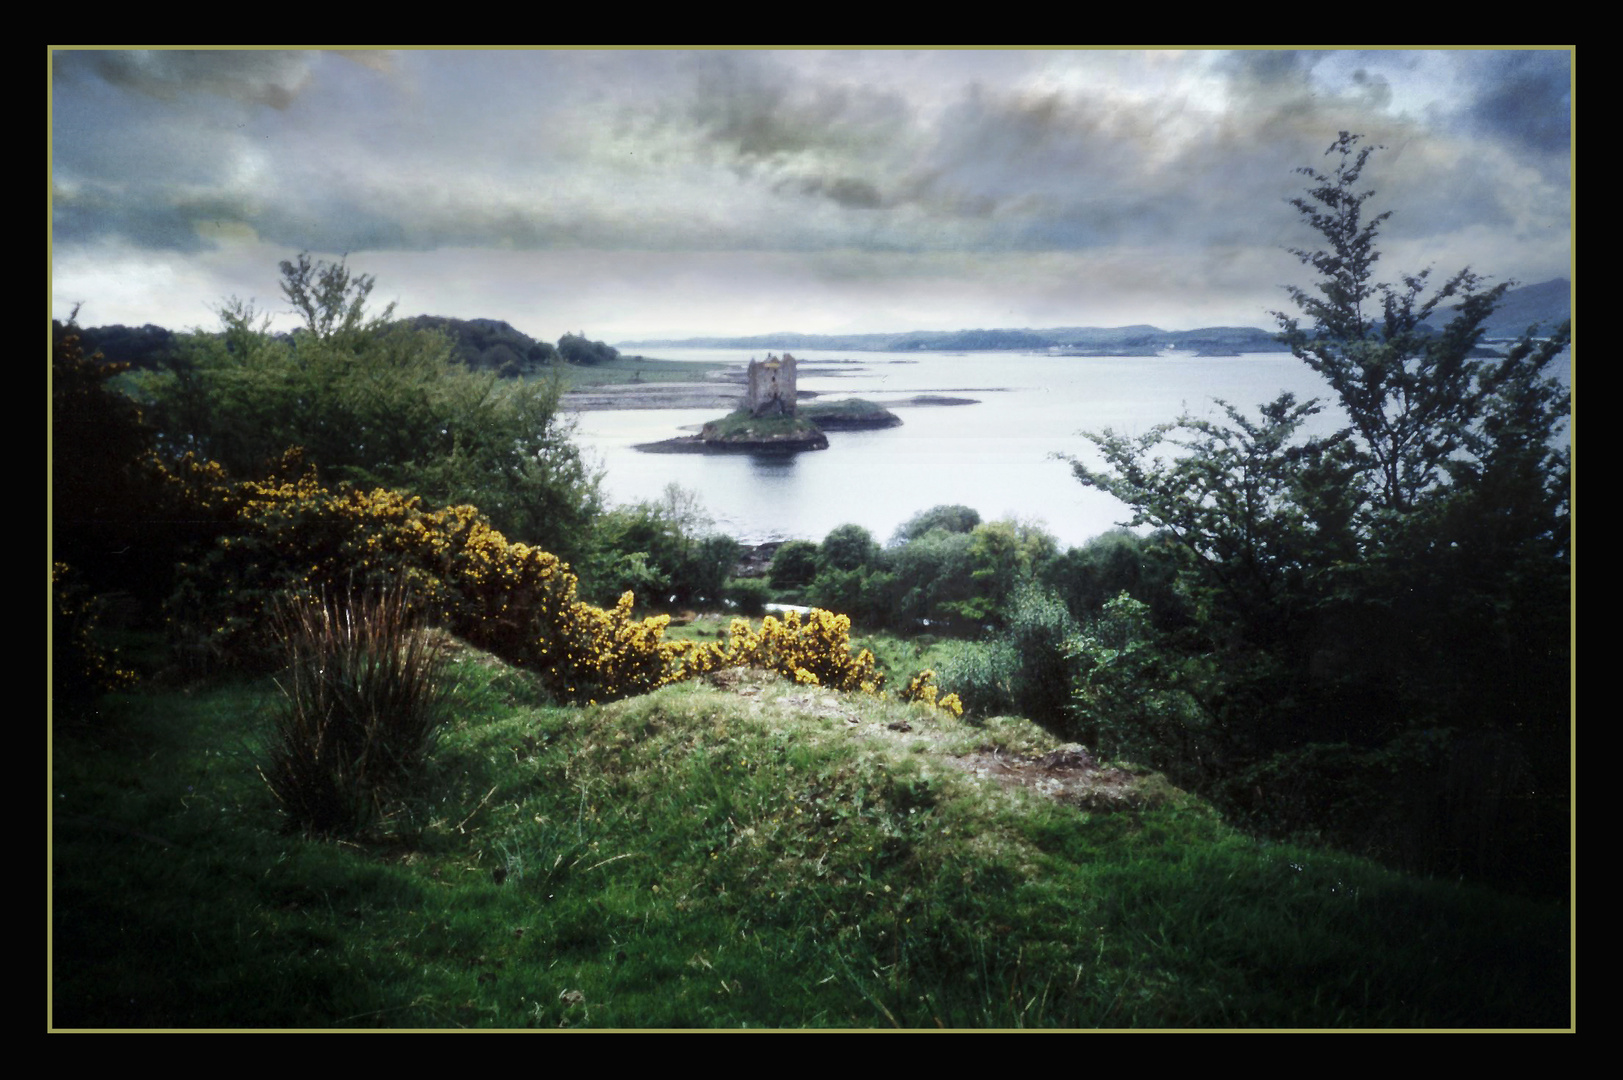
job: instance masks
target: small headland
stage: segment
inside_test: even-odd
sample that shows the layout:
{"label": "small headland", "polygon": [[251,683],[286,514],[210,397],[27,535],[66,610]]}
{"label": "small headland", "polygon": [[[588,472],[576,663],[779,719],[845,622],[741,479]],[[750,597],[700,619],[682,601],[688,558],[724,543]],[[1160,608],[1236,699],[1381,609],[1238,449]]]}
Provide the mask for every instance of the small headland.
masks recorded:
{"label": "small headland", "polygon": [[873,402],[854,398],[835,402],[818,402],[799,405],[797,410],[798,416],[810,421],[824,431],[843,431],[881,429],[900,425],[903,421],[891,411]]}

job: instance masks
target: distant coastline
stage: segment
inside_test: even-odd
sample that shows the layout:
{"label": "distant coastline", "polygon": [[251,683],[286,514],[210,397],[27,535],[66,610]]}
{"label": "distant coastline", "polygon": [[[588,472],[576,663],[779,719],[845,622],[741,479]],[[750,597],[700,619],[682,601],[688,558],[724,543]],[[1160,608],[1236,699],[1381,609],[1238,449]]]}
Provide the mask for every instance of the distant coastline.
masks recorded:
{"label": "distant coastline", "polygon": [[786,332],[742,337],[701,337],[623,342],[620,348],[656,348],[799,349],[898,352],[980,352],[989,351],[1054,352],[1064,355],[1114,356],[1133,355],[1153,356],[1165,349],[1209,350],[1230,353],[1287,351],[1273,332],[1251,327],[1211,327],[1185,331],[1169,331],[1145,324],[1111,328],[1067,327],[1036,330],[988,329],[867,334],[821,335]]}

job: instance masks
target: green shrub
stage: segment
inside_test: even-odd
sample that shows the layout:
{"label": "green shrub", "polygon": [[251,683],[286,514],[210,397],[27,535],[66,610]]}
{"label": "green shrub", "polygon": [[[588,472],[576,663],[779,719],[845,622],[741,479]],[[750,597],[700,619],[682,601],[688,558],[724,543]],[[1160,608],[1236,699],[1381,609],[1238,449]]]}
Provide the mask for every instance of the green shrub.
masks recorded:
{"label": "green shrub", "polygon": [[810,584],[817,572],[818,545],[809,541],[793,540],[787,542],[775,553],[770,572],[770,581],[773,588],[783,590],[803,587]]}
{"label": "green shrub", "polygon": [[940,669],[941,684],[958,694],[966,708],[979,715],[1005,713],[1024,716],[1058,731],[1068,726],[1074,677],[1074,648],[1078,628],[1061,599],[1032,585],[1019,586],[1009,600],[1005,628],[983,642],[966,644],[952,653]]}
{"label": "green shrub", "polygon": [[726,579],[736,565],[743,548],[729,536],[709,531],[714,524],[695,493],[672,483],[658,499],[621,507],[600,516],[595,524],[594,550],[575,568],[581,579],[581,593],[594,602],[608,604],[628,589],[644,599],[683,605],[712,604],[722,598]]}
{"label": "green shrub", "polygon": [[1013,714],[1017,711],[1012,690],[1020,660],[1011,645],[1001,638],[986,641],[961,643],[950,650],[938,673],[941,684],[957,694],[967,711],[978,717]]}
{"label": "green shrub", "polygon": [[880,548],[869,531],[855,524],[845,524],[834,529],[827,534],[819,547],[818,565],[820,572],[832,569],[847,572],[870,567],[879,560]]}
{"label": "green shrub", "polygon": [[941,530],[951,534],[968,534],[982,523],[979,512],[969,506],[956,505],[939,505],[916,514],[897,529],[891,541],[893,547],[909,543],[922,537],[935,530]]}
{"label": "green shrub", "polygon": [[411,601],[402,587],[340,603],[289,598],[277,606],[272,621],[283,645],[286,666],[281,685],[285,698],[277,712],[264,778],[294,829],[317,834],[355,834],[395,808],[420,785],[443,723],[446,686],[441,637],[422,630],[411,616]]}
{"label": "green shrub", "polygon": [[725,590],[725,596],[741,614],[757,615],[763,612],[766,604],[771,598],[771,589],[767,582],[760,579],[743,578],[729,580]]}
{"label": "green shrub", "polygon": [[78,703],[104,692],[127,689],[135,683],[136,677],[132,671],[119,666],[117,651],[103,647],[97,639],[97,627],[103,612],[102,599],[87,592],[66,563],[53,562],[52,579],[53,610],[52,629],[52,692],[59,703]]}
{"label": "green shrub", "polygon": [[1075,667],[1073,653],[1078,627],[1063,601],[1056,595],[1029,584],[1017,588],[1008,602],[1004,635],[1018,660],[1012,691],[1020,714],[1050,727],[1063,726],[1069,714]]}
{"label": "green shrub", "polygon": [[1208,683],[1213,675],[1211,658],[1189,658],[1169,649],[1151,624],[1149,607],[1124,591],[1104,605],[1085,633],[1076,639],[1072,661],[1076,672],[1072,719],[1072,730],[1104,757],[1130,760],[1172,772],[1184,779],[1199,771],[1212,752],[1209,718],[1188,688]]}

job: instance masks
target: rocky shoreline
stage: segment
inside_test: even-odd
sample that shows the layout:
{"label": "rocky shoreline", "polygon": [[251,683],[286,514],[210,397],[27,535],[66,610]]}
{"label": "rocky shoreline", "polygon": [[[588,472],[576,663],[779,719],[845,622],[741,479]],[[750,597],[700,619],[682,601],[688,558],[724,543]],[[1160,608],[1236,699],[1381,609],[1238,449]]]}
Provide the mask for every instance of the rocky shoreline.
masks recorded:
{"label": "rocky shoreline", "polygon": [[809,450],[827,449],[827,437],[819,434],[814,438],[776,438],[724,441],[707,440],[701,435],[684,436],[658,442],[633,445],[632,449],[646,453],[676,454],[683,453],[716,455],[745,453],[752,454],[791,454]]}

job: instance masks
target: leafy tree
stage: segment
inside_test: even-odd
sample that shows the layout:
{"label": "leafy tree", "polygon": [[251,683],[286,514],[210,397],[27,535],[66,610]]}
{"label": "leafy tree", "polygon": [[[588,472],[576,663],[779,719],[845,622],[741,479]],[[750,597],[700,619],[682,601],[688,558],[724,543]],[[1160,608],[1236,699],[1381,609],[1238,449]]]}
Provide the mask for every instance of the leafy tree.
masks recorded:
{"label": "leafy tree", "polygon": [[1160,640],[1150,621],[1148,606],[1123,592],[1104,604],[1085,632],[1074,639],[1075,697],[1071,713],[1077,734],[1104,757],[1175,770],[1184,774],[1204,770],[1210,717],[1189,687],[1200,683],[1210,662],[1180,657]]}
{"label": "leafy tree", "polygon": [[[1314,291],[1292,286],[1287,291],[1313,324],[1304,330],[1296,318],[1276,312],[1284,340],[1296,355],[1326,379],[1354,424],[1371,511],[1407,512],[1462,467],[1461,458],[1480,457],[1491,439],[1489,418],[1502,414],[1501,386],[1538,384],[1541,373],[1568,342],[1569,329],[1564,326],[1545,342],[1525,342],[1499,363],[1483,366],[1471,361],[1485,323],[1511,284],[1507,282],[1482,290],[1483,279],[1466,268],[1427,295],[1430,269],[1402,277],[1401,285],[1374,281],[1379,228],[1391,215],[1390,211],[1365,219],[1364,204],[1376,193],[1356,190],[1368,160],[1378,147],[1359,147],[1360,137],[1343,131],[1326,153],[1340,156],[1333,173],[1298,169],[1312,179],[1307,195],[1290,201],[1329,245],[1321,249],[1292,249],[1292,253],[1321,274]],[[1538,431],[1522,432],[1547,444],[1565,410],[1554,397],[1544,397]],[[1439,335],[1421,326],[1445,301],[1459,297],[1457,312]]]}
{"label": "leafy tree", "polygon": [[91,328],[76,328],[84,348],[89,354],[101,353],[112,363],[126,364],[133,368],[157,368],[170,361],[175,342],[175,334],[171,330],[151,324],[135,327],[115,324]]}
{"label": "leafy tree", "polygon": [[373,275],[353,275],[342,258],[336,264],[320,260],[313,263],[306,251],[294,260],[280,263],[282,293],[305,320],[305,329],[319,340],[339,339],[345,341],[376,334],[388,324],[395,306],[392,302],[376,315],[367,315],[366,305],[375,284]]}
{"label": "leafy tree", "polygon": [[714,523],[694,492],[674,483],[667,486],[660,499],[621,507],[602,515],[597,524],[596,547],[583,564],[588,596],[609,599],[629,589],[641,599],[690,603],[719,601],[743,549],[733,538],[711,531]]}
{"label": "leafy tree", "polygon": [[584,334],[566,334],[558,341],[557,352],[565,362],[580,365],[593,365],[611,361],[618,358],[618,351],[600,341],[592,341],[586,338]]}
{"label": "leafy tree", "polygon": [[556,348],[551,343],[535,341],[504,321],[491,319],[464,319],[423,315],[401,321],[412,330],[440,330],[450,339],[455,360],[475,370],[494,371],[504,379],[521,377],[556,359]]}
{"label": "leafy tree", "polygon": [[819,569],[833,569],[841,571],[853,571],[877,563],[880,549],[869,530],[854,524],[846,524],[836,528],[826,535],[819,549]]}
{"label": "leafy tree", "polygon": [[950,533],[968,533],[981,523],[980,514],[973,508],[962,505],[939,505],[917,514],[898,528],[891,542],[892,547],[915,540],[934,530],[940,529]]}
{"label": "leafy tree", "polygon": [[816,575],[819,546],[809,541],[793,540],[785,543],[775,553],[771,566],[769,580],[774,589],[796,589],[809,584]]}
{"label": "leafy tree", "polygon": [[[1294,252],[1321,273],[1316,296],[1300,288],[1289,291],[1313,324],[1307,329],[1281,313],[1282,339],[1331,385],[1352,422],[1361,501],[1354,518],[1362,559],[1358,575],[1341,593],[1342,609],[1376,628],[1386,614],[1394,625],[1371,633],[1387,643],[1379,674],[1401,683],[1407,696],[1434,717],[1520,726],[1537,715],[1564,726],[1568,579],[1570,452],[1563,440],[1570,398],[1549,370],[1570,340],[1570,323],[1541,340],[1527,335],[1501,358],[1472,358],[1486,322],[1510,283],[1483,289],[1481,279],[1467,268],[1427,295],[1428,272],[1403,276],[1400,286],[1373,281],[1378,226],[1390,215],[1362,216],[1371,192],[1357,187],[1374,147],[1359,147],[1360,137],[1343,133],[1328,151],[1340,160],[1330,175],[1306,168],[1311,189],[1293,203],[1325,239],[1326,248]],[[1419,326],[1444,300],[1458,298],[1455,314],[1439,335]]]}
{"label": "leafy tree", "polygon": [[[1187,416],[1134,438],[1108,431],[1091,437],[1108,466],[1101,471],[1073,458],[1073,472],[1084,484],[1100,488],[1134,508],[1130,526],[1150,525],[1174,538],[1195,561],[1195,587],[1206,594],[1206,607],[1216,601],[1249,643],[1264,645],[1289,640],[1298,630],[1292,614],[1325,584],[1315,577],[1351,554],[1348,445],[1344,436],[1295,442],[1300,424],[1320,409],[1315,402],[1299,403],[1288,393],[1261,408],[1256,422],[1222,401],[1228,424]],[[1152,455],[1165,444],[1183,452],[1167,461]]]}
{"label": "leafy tree", "polygon": [[100,354],[86,356],[72,318],[66,325],[54,322],[51,379],[51,539],[54,559],[68,564],[92,591],[130,591],[147,600],[163,597],[178,549],[190,535],[188,524],[177,515],[172,487],[153,454],[157,435],[135,403],[108,384],[126,370],[126,365],[105,363]]}
{"label": "leafy tree", "polygon": [[1149,606],[1151,622],[1161,630],[1171,630],[1188,622],[1188,609],[1179,596],[1175,586],[1180,564],[1174,539],[1164,531],[1144,536],[1123,528],[1109,531],[1055,557],[1041,571],[1042,584],[1060,594],[1075,618],[1083,620],[1096,616],[1103,606],[1123,592]]}
{"label": "leafy tree", "polygon": [[949,622],[966,618],[966,607],[975,601],[971,551],[972,541],[969,534],[933,529],[886,553],[886,561],[895,575],[897,596],[894,614],[899,626],[910,626],[925,618],[933,622]]}
{"label": "leafy tree", "polygon": [[971,534],[970,558],[973,599],[963,605],[963,616],[976,620],[1002,621],[1009,611],[1010,601],[1018,587],[1031,582],[1040,568],[1057,553],[1057,544],[1052,536],[1034,525],[1011,521],[999,521],[976,526]]}
{"label": "leafy tree", "polygon": [[[1505,291],[1465,269],[1432,289],[1428,270],[1386,284],[1374,278],[1383,213],[1369,217],[1361,179],[1375,149],[1344,132],[1327,152],[1339,160],[1329,173],[1307,168],[1308,191],[1292,203],[1324,240],[1324,248],[1293,250],[1319,277],[1311,288],[1289,288],[1305,319],[1278,314],[1282,341],[1326,380],[1350,422],[1346,431],[1303,439],[1300,428],[1319,406],[1284,395],[1250,415],[1222,402],[1225,420],[1179,419],[1136,440],[1107,431],[1092,437],[1105,467],[1072,462],[1078,479],[1116,495],[1133,508],[1132,524],[1162,529],[1185,552],[1180,582],[1191,622],[1171,636],[1147,633],[1141,609],[1115,602],[1084,647],[1083,709],[1095,728],[1189,778],[1210,777],[1202,761],[1234,776],[1273,775],[1272,765],[1313,744],[1398,747],[1415,732],[1432,732],[1443,759],[1466,778],[1482,745],[1496,746],[1492,761],[1517,763],[1505,776],[1537,776],[1539,792],[1560,794],[1566,775],[1571,451],[1564,445],[1569,396],[1549,370],[1571,338],[1566,324],[1544,339],[1527,336],[1502,356],[1480,356],[1483,326]],[[1436,814],[1488,822],[1504,797],[1535,798],[1532,787],[1515,791],[1476,776],[1444,793],[1395,827],[1430,836]],[[1124,729],[1119,713],[1136,688],[1154,706]],[[1326,792],[1324,805],[1353,796],[1395,801],[1396,791]],[[1452,299],[1455,313],[1440,334],[1420,325]],[[1393,839],[1342,833],[1342,842],[1394,851]],[[1110,622],[1137,626],[1125,644],[1107,641]],[[1438,847],[1421,861],[1443,868],[1458,860]]]}
{"label": "leafy tree", "polygon": [[219,462],[237,476],[258,475],[291,446],[301,446],[327,480],[410,489],[436,504],[473,503],[507,536],[573,559],[585,552],[598,505],[597,480],[570,439],[572,428],[558,407],[560,388],[554,379],[498,383],[495,373],[477,374],[454,362],[451,342],[444,333],[386,321],[390,310],[374,317],[365,309],[373,278],[301,257],[282,266],[284,293],[306,317],[306,329],[290,336],[270,334],[267,319],[250,303],[231,298],[220,307],[221,332],[185,335],[176,362],[166,371],[145,374],[138,388],[170,458],[189,451]]}

